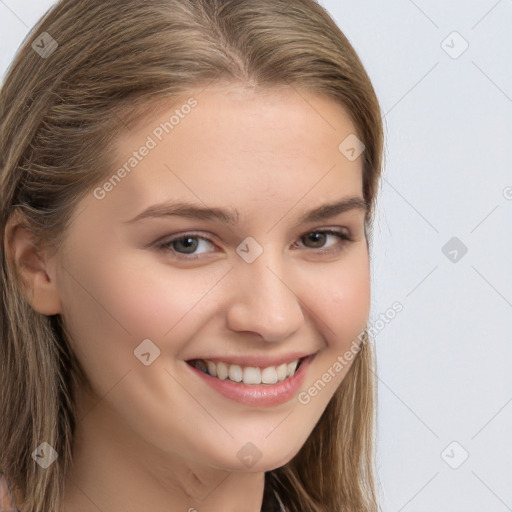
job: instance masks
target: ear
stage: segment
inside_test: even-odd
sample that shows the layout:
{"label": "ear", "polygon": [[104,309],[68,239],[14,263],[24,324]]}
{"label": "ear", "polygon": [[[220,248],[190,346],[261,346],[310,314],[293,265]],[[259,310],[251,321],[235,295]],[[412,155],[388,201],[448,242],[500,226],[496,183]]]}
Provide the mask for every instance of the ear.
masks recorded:
{"label": "ear", "polygon": [[7,260],[9,259],[22,279],[25,295],[32,308],[39,313],[46,315],[53,315],[61,312],[61,305],[56,283],[56,257],[49,258],[47,250],[41,250],[36,247],[32,234],[24,227],[22,215],[17,209],[7,221],[4,236],[4,249]]}

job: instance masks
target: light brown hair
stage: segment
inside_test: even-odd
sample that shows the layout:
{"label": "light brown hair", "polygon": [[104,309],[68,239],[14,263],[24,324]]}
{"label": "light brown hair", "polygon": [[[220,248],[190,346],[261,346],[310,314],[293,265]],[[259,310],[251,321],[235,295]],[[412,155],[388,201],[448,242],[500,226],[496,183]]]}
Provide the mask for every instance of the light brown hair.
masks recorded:
{"label": "light brown hair", "polygon": [[[62,0],[49,10],[28,35],[9,68],[0,95],[0,233],[4,241],[5,226],[11,215],[20,215],[39,247],[59,248],[78,202],[112,172],[109,149],[122,131],[128,129],[128,118],[139,120],[163,101],[169,102],[196,86],[222,80],[258,88],[291,87],[327,96],[346,108],[365,147],[363,158],[363,195],[370,206],[364,226],[371,228],[383,157],[383,132],[379,103],[369,78],[353,47],[324,8],[313,0]],[[89,384],[69,345],[67,332],[61,315],[46,316],[33,311],[27,299],[27,289],[1,243],[0,250],[1,267],[0,335],[0,466],[14,489],[21,512],[58,512],[65,477],[72,460],[72,441],[76,423],[75,389]],[[304,446],[288,464],[265,474],[264,511],[278,510],[276,494],[289,512],[374,512],[378,510],[374,463],[374,428],[376,413],[373,349],[366,331],[352,366]],[[56,462],[43,470],[30,455],[43,440],[60,454]],[[30,45],[45,31],[59,44],[53,53],[44,58]]]}

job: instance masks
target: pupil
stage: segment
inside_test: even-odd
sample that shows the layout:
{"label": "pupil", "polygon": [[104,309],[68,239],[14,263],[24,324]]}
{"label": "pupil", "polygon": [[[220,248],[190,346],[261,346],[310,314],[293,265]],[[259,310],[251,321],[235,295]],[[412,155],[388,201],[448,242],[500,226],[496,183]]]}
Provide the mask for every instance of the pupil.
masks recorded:
{"label": "pupil", "polygon": [[[174,248],[177,249],[180,244],[184,241],[186,242],[186,243],[182,245],[185,245],[185,252],[188,252],[193,253],[197,247],[197,243],[198,243],[196,239],[192,237],[186,237],[181,239],[173,241]],[[191,245],[188,244],[191,243]]]}
{"label": "pupil", "polygon": [[[327,236],[323,233],[310,233],[312,234],[308,235],[310,240],[315,243],[317,243],[319,247],[321,247],[324,243],[325,242],[323,238],[323,237]],[[318,244],[318,241],[319,242],[321,243]]]}

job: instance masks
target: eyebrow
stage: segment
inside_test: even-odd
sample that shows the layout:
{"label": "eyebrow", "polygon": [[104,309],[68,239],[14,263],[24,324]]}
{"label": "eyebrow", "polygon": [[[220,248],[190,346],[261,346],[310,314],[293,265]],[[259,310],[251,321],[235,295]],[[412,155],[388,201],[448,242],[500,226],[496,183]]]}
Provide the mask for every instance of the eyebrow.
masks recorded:
{"label": "eyebrow", "polygon": [[[197,204],[185,202],[163,202],[149,207],[125,223],[130,224],[149,218],[158,218],[170,216],[179,216],[201,220],[217,220],[224,224],[236,225],[239,221],[240,215],[236,209],[230,209],[215,207],[205,207]],[[312,209],[303,214],[298,220],[299,223],[305,223],[321,221],[334,217],[342,213],[354,210],[361,210],[366,212],[368,209],[368,203],[361,197],[354,196],[345,198],[336,202],[328,203]]]}

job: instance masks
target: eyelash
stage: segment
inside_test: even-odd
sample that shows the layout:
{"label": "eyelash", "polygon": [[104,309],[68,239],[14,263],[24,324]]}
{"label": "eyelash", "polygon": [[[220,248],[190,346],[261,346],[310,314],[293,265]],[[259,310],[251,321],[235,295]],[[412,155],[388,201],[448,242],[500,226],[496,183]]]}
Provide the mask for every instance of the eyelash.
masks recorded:
{"label": "eyelash", "polygon": [[[198,259],[204,254],[202,253],[198,255],[180,253],[176,251],[171,247],[174,242],[190,238],[205,240],[215,245],[215,243],[209,238],[190,232],[182,234],[162,243],[156,242],[156,249],[165,252],[174,251],[177,259],[189,261]],[[336,236],[341,242],[337,247],[329,249],[318,249],[312,248],[311,250],[321,255],[335,254],[344,249],[347,244],[354,241],[348,234],[337,230],[329,229],[321,229],[317,230],[313,230],[305,233],[298,238],[301,239],[312,234],[320,234]]]}

